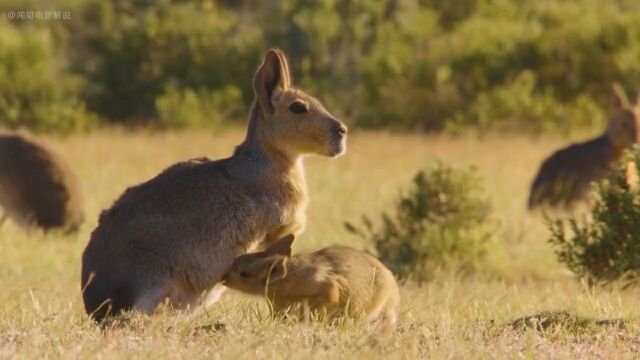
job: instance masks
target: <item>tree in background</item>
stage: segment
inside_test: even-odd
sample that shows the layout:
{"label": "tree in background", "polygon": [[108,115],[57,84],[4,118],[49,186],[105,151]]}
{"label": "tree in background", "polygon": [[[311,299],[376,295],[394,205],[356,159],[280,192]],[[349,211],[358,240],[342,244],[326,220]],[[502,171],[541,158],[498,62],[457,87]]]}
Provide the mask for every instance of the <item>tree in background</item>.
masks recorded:
{"label": "tree in background", "polygon": [[[65,92],[64,99],[85,108],[105,122],[154,124],[161,127],[223,126],[244,117],[252,97],[251,78],[263,52],[270,47],[281,47],[290,57],[297,83],[317,95],[341,116],[362,127],[428,131],[491,130],[541,133],[571,130],[604,123],[608,111],[610,82],[621,81],[627,91],[636,91],[640,80],[640,2],[629,0],[524,1],[506,0],[394,0],[168,1],[56,0],[53,4],[38,0],[5,1],[0,1],[0,10],[68,8],[73,18],[62,21],[0,21],[5,38],[20,44],[33,32],[48,34],[51,50],[42,60],[67,84],[55,90]],[[20,124],[38,128],[27,116],[43,99],[22,104],[24,116],[0,115],[0,125],[15,127]],[[68,128],[69,121],[54,116],[50,126]],[[0,114],[8,114],[7,106],[0,103]],[[1,66],[7,67],[10,60],[0,58]],[[37,93],[41,89],[24,90]]]}

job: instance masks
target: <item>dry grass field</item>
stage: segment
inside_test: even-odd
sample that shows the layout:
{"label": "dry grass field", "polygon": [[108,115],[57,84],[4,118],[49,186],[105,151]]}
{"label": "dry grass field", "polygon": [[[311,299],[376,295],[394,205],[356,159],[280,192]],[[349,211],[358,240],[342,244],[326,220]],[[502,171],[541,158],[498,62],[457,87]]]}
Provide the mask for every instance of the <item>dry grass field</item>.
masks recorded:
{"label": "dry grass field", "polygon": [[[342,222],[358,220],[363,213],[374,216],[387,207],[416,171],[439,159],[451,165],[477,165],[495,209],[493,214],[500,223],[500,237],[504,250],[479,274],[463,277],[444,272],[435,281],[420,286],[410,283],[402,285],[403,298],[399,322],[394,332],[350,321],[332,325],[272,319],[261,300],[229,292],[206,314],[196,316],[165,310],[152,317],[135,315],[124,327],[103,331],[92,323],[83,311],[79,285],[81,253],[102,209],[109,206],[126,187],[149,178],[176,161],[204,155],[214,158],[228,156],[243,137],[242,130],[221,133],[130,133],[113,130],[48,140],[73,165],[80,179],[88,218],[78,234],[70,236],[24,231],[7,222],[0,231],[0,358],[127,358],[244,359],[283,358],[299,359],[532,358],[569,358],[630,359],[640,357],[640,327],[632,320],[639,318],[639,289],[591,288],[580,283],[558,263],[549,244],[543,218],[524,210],[528,187],[541,159],[566,140],[555,138],[462,137],[456,138],[364,133],[352,135],[347,155],[338,159],[310,158],[305,161],[311,199],[306,232],[296,241],[294,252],[308,251],[339,242],[370,250],[370,245],[347,233]],[[563,322],[544,330],[513,328],[507,323],[523,316],[561,309],[593,319],[632,319],[625,327]]]}

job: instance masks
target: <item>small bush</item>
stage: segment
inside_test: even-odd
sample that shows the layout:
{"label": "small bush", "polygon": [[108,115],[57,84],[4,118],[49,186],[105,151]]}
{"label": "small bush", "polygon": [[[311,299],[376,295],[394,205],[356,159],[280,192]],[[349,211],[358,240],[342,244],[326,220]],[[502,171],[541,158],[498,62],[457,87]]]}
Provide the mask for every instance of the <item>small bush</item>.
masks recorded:
{"label": "small bush", "polygon": [[390,267],[399,278],[410,278],[420,281],[428,280],[437,268],[457,268],[465,270],[475,270],[487,251],[489,240],[493,237],[496,227],[489,217],[491,211],[489,202],[484,198],[481,183],[473,168],[465,169],[453,169],[442,164],[438,164],[430,170],[418,172],[413,179],[411,189],[396,201],[394,211],[390,213],[383,212],[381,226],[375,229],[369,217],[363,216],[363,229],[346,222],[347,230],[364,238],[372,241],[382,261]]}
{"label": "small bush", "polygon": [[594,282],[609,282],[620,279],[633,284],[640,279],[640,208],[640,195],[637,182],[637,169],[640,165],[640,152],[637,148],[628,153],[616,171],[596,185],[594,203],[590,214],[579,219],[574,217],[567,219],[549,219],[548,223],[551,231],[550,242],[555,245],[559,261],[563,263],[578,276]]}

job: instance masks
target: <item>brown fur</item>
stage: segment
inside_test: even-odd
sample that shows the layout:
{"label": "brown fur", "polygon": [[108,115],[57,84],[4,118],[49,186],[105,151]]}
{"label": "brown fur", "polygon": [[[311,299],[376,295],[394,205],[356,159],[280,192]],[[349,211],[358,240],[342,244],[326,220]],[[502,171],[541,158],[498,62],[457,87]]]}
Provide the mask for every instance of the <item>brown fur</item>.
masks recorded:
{"label": "brown fur", "polygon": [[635,162],[630,161],[625,164],[625,181],[627,186],[629,190],[636,191],[638,187],[639,177],[638,170]]}
{"label": "brown fur", "polygon": [[84,220],[81,202],[80,192],[75,178],[69,168],[62,160],[41,144],[25,135],[12,134],[0,135],[0,205],[6,213],[1,216],[10,218],[19,224],[26,227],[35,226],[48,230],[58,228],[69,231],[75,231]]}
{"label": "brown fur", "polygon": [[569,208],[578,201],[588,199],[591,183],[600,179],[609,174],[615,162],[619,160],[625,149],[631,146],[640,139],[640,97],[635,104],[630,104],[622,89],[614,84],[614,110],[609,122],[607,130],[603,135],[584,143],[574,144],[558,151],[544,161],[532,185],[528,203],[530,210],[543,204],[555,207],[564,207]]}
{"label": "brown fur", "polygon": [[[279,50],[269,50],[254,79],[255,100],[251,110],[246,139],[230,158],[214,161],[202,159],[175,164],[151,180],[129,189],[107,210],[102,213],[83,255],[81,284],[86,311],[97,321],[109,314],[133,308],[150,314],[167,297],[176,308],[193,307],[202,294],[211,290],[228,270],[235,258],[255,247],[262,247],[288,233],[299,233],[303,231],[308,197],[302,162],[303,154],[315,154],[334,157],[346,151],[346,127],[329,113],[316,99],[292,87],[286,58]],[[290,109],[292,102],[301,102],[308,111],[297,114]]]}
{"label": "brown fur", "polygon": [[365,252],[344,246],[333,246],[308,254],[302,254],[291,257],[291,247],[294,237],[290,235],[280,240],[264,251],[241,256],[235,261],[225,279],[224,284],[228,287],[256,295],[266,295],[277,312],[299,304],[306,303],[312,311],[329,316],[347,315],[372,321],[382,317],[392,325],[395,321],[400,298],[398,286],[392,273],[378,260]]}

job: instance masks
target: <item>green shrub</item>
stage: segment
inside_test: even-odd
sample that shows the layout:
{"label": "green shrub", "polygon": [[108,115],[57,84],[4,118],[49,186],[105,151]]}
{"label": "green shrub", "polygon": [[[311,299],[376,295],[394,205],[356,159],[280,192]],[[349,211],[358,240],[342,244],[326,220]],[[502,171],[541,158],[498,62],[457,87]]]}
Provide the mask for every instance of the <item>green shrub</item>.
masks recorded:
{"label": "green shrub", "polygon": [[36,29],[22,29],[21,31],[0,21],[0,126],[11,128],[27,127],[39,131],[52,131],[67,132],[87,129],[95,123],[95,117],[84,111],[84,106],[78,95],[82,82],[80,78],[65,73],[65,63],[62,56],[56,49],[49,31]]}
{"label": "green shrub", "polygon": [[490,204],[484,196],[481,182],[473,168],[465,169],[454,169],[439,163],[430,170],[418,172],[413,179],[411,188],[396,201],[392,212],[382,212],[380,227],[375,227],[369,217],[363,216],[363,226],[358,227],[346,222],[347,230],[373,242],[380,258],[399,278],[410,278],[420,281],[428,280],[438,268],[452,268],[467,271],[476,270],[486,254],[496,229],[496,223],[490,219]]}
{"label": "green shrub", "polygon": [[156,105],[160,126],[167,128],[214,128],[223,126],[230,119],[240,115],[245,111],[242,104],[241,91],[236,87],[229,85],[220,90],[211,91],[206,89],[200,89],[198,92],[188,88],[180,91],[172,87],[167,88],[166,92],[156,99]]}
{"label": "green shrub", "polygon": [[[72,42],[77,45],[74,51],[83,54],[74,61],[74,70],[87,79],[88,83],[83,93],[88,106],[109,121],[117,122],[138,121],[152,121],[157,119],[159,110],[156,105],[167,102],[167,87],[175,87],[194,94],[226,92],[228,86],[241,86],[245,111],[253,96],[251,79],[262,54],[267,48],[260,43],[260,30],[249,17],[241,17],[239,13],[220,7],[214,2],[179,2],[165,1],[119,2],[90,0],[79,11],[77,23],[70,23]],[[166,119],[161,119],[161,124],[166,125]]]}
{"label": "green shrub", "polygon": [[624,1],[586,0],[566,2],[515,1],[509,0],[487,1],[459,0],[446,3],[426,0],[397,2],[393,5],[359,0],[325,1],[310,3],[304,0],[285,0],[257,7],[256,11],[266,15],[259,18],[269,43],[280,45],[291,55],[297,82],[323,99],[332,110],[354,119],[359,126],[372,128],[417,129],[427,131],[458,130],[468,128],[539,133],[561,131],[566,132],[586,126],[602,126],[610,103],[610,82],[622,81],[627,90],[633,90],[640,78],[640,9],[637,2]]}
{"label": "green shrub", "polygon": [[[414,0],[392,1],[349,0],[211,1],[158,1],[56,0],[46,3],[41,0],[0,1],[2,13],[23,9],[69,9],[73,17],[64,21],[22,20],[5,21],[1,26],[3,37],[32,37],[35,32],[55,35],[44,41],[42,62],[56,74],[56,88],[27,81],[30,92],[42,92],[35,101],[13,101],[6,117],[15,120],[16,111],[39,119],[25,123],[31,127],[39,127],[41,113],[50,113],[56,124],[83,124],[77,112],[83,105],[106,121],[125,122],[144,121],[168,126],[166,114],[161,114],[157,104],[170,102],[167,88],[175,87],[187,98],[200,97],[201,92],[218,93],[233,85],[240,89],[244,110],[254,98],[250,80],[266,49],[279,46],[288,54],[295,84],[321,99],[328,109],[359,127],[437,132],[473,129],[524,132],[567,132],[587,126],[602,126],[610,105],[610,84],[618,80],[628,92],[638,91],[640,71],[640,2],[631,0],[576,0],[572,1],[504,0]],[[198,121],[180,121],[181,126],[200,126]],[[20,65],[29,68],[35,64],[26,61]],[[180,109],[179,113],[201,111]],[[54,107],[35,107],[48,103]]]}
{"label": "green shrub", "polygon": [[597,103],[587,96],[583,95],[568,103],[563,103],[559,101],[550,88],[545,91],[535,91],[537,79],[534,73],[530,71],[523,71],[512,81],[480,94],[466,111],[458,111],[448,125],[449,129],[456,127],[467,127],[471,126],[482,131],[492,130],[505,131],[528,131],[535,134],[557,132],[566,133],[577,127],[603,127],[606,120],[606,116]]}
{"label": "green shrub", "polygon": [[628,163],[635,164],[636,168],[640,168],[640,152],[637,148],[628,153],[615,172],[597,184],[595,188],[595,198],[590,214],[581,218],[572,217],[567,219],[549,219],[548,224],[551,231],[550,242],[555,245],[558,259],[578,276],[594,282],[609,282],[621,279],[632,283],[640,280],[640,208],[640,194],[636,178],[629,179],[627,172]]}

